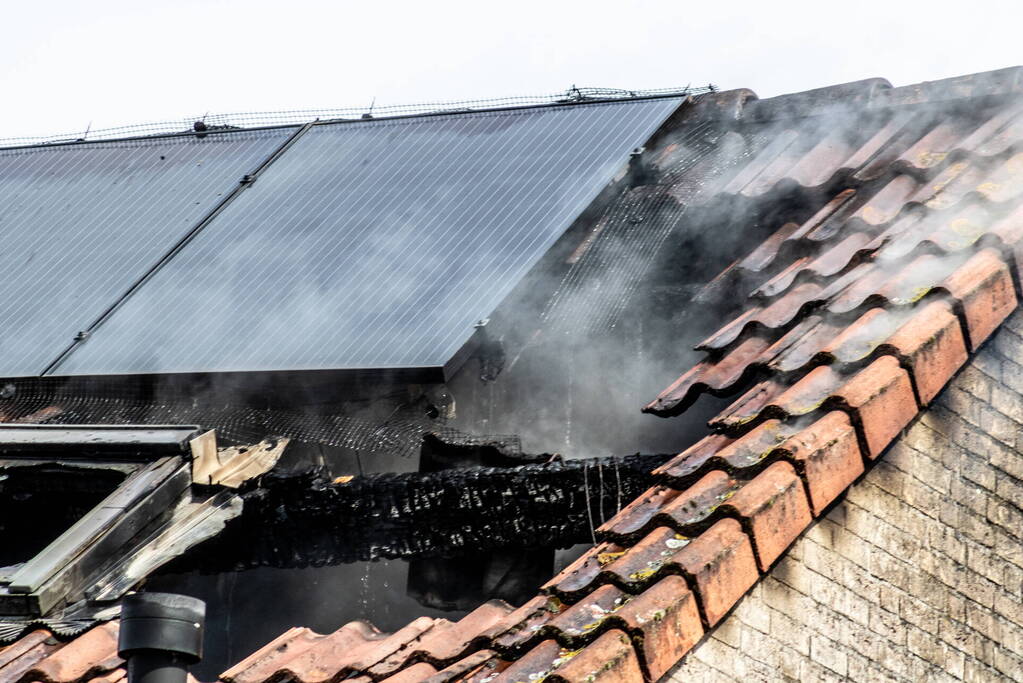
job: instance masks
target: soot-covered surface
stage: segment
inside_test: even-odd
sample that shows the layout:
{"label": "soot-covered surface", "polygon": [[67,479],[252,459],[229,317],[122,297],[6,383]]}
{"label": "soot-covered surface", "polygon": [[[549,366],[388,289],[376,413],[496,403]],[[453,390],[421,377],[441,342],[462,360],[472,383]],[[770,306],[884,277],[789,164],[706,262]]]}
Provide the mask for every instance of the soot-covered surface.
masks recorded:
{"label": "soot-covered surface", "polygon": [[428,473],[383,474],[329,479],[316,472],[263,478],[259,486],[244,493],[245,506],[241,516],[229,523],[223,534],[199,546],[175,563],[175,570],[227,571],[265,566],[285,568],[330,565],[370,560],[418,557],[443,557],[515,547],[565,547],[592,539],[592,530],[650,485],[651,471],[671,456],[667,455],[635,455],[626,457],[562,461],[506,468],[473,467]]}

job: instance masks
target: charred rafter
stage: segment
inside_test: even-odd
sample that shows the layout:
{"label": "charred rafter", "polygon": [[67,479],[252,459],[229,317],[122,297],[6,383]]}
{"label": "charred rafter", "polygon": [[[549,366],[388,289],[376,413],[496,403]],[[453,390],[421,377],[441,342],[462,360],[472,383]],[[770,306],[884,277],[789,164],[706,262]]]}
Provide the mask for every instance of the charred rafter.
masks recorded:
{"label": "charred rafter", "polygon": [[651,471],[669,457],[664,455],[637,455],[563,461],[504,468],[474,467],[427,473],[382,474],[332,480],[317,472],[286,476],[270,474],[244,492],[244,512],[214,540],[198,546],[166,570],[170,571],[220,571],[262,566],[301,567],[381,559],[440,556],[515,547],[563,547],[592,540],[591,530],[647,488],[652,480]]}

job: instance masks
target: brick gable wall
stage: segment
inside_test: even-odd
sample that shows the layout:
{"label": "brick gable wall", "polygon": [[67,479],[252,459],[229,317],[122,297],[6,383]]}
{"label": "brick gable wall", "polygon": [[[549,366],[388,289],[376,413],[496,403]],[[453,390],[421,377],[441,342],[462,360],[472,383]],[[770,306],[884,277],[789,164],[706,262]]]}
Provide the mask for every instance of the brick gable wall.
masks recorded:
{"label": "brick gable wall", "polygon": [[1023,313],[1017,311],[921,416],[824,519],[810,529],[714,633],[694,649],[670,677],[675,682],[730,680],[983,681],[1023,680],[1023,326]]}

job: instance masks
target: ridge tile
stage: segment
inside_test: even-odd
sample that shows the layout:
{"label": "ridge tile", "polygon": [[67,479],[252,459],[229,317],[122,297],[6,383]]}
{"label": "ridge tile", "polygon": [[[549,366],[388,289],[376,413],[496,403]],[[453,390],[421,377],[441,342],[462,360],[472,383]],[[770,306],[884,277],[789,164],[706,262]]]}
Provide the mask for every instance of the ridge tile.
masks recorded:
{"label": "ridge tile", "polygon": [[876,459],[901,430],[917,415],[918,408],[908,373],[899,365],[899,361],[893,356],[886,355],[879,358],[855,375],[835,392],[836,403],[854,412],[862,430],[869,458]]}
{"label": "ridge tile", "polygon": [[796,463],[806,483],[813,515],[818,516],[864,472],[864,461],[860,451],[857,435],[848,414],[838,409],[828,413],[812,424],[786,440],[779,448],[791,462]]}
{"label": "ridge tile", "polygon": [[637,655],[628,635],[618,630],[612,630],[605,633],[592,643],[581,650],[567,655],[555,665],[547,679],[551,683],[635,683],[644,680]]}
{"label": "ridge tile", "polygon": [[944,286],[961,304],[970,338],[971,349],[976,350],[980,345],[1016,307],[1017,301],[1011,275],[998,250],[988,247],[977,252],[964,264],[945,279]]}
{"label": "ridge tile", "polygon": [[677,558],[685,573],[691,576],[701,602],[703,616],[709,627],[717,624],[745,592],[755,584],[759,577],[750,542],[737,520],[726,518],[721,520],[686,546],[684,556]]}
{"label": "ridge tile", "polygon": [[893,348],[906,365],[910,367],[921,405],[927,405],[967,360],[968,354],[960,322],[949,302],[942,298],[925,303],[897,330],[889,337],[883,346]]}
{"label": "ridge tile", "polygon": [[724,503],[723,507],[731,510],[746,521],[750,529],[760,570],[765,573],[774,562],[809,525],[812,519],[802,481],[791,464],[784,461],[776,461],[746,484]]}
{"label": "ridge tile", "polygon": [[633,638],[650,680],[657,681],[669,670],[700,640],[704,632],[695,598],[682,576],[669,575],[620,608],[614,617],[624,623],[632,634],[641,634],[641,638]]}

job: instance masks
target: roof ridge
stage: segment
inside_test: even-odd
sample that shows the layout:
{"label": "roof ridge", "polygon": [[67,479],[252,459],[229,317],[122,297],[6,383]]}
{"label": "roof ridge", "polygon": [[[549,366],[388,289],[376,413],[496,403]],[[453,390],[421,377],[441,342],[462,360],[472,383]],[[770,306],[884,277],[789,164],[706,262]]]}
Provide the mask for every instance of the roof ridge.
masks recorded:
{"label": "roof ridge", "polygon": [[717,119],[748,123],[755,123],[833,114],[844,112],[904,107],[928,104],[949,104],[962,100],[994,99],[1006,97],[1023,92],[1023,65],[989,70],[900,86],[894,86],[887,79],[875,77],[759,99],[754,91],[744,88],[725,90],[698,95],[687,117]]}

